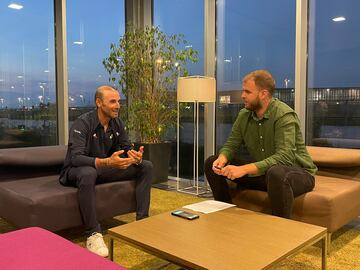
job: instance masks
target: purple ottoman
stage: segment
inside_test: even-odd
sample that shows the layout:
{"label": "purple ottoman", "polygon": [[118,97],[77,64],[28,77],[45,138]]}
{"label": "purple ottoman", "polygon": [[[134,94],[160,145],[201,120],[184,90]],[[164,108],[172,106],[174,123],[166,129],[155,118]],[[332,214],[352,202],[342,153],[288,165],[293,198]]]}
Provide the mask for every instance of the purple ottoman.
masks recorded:
{"label": "purple ottoman", "polygon": [[100,270],[120,270],[124,268],[81,247],[49,231],[36,227],[32,227],[3,234],[0,234],[0,269],[3,270],[60,270]]}

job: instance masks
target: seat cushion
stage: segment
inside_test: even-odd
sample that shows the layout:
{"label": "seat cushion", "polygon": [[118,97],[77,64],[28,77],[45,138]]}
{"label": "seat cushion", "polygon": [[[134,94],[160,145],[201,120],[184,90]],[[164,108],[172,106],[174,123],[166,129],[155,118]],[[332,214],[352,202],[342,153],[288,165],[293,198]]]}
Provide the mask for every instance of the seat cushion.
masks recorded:
{"label": "seat cushion", "polygon": [[43,229],[34,227],[2,234],[0,236],[0,252],[1,256],[0,265],[0,269],[15,270],[27,269],[28,270],[65,270],[90,270],[94,269],[111,270],[120,270],[124,268],[110,261],[92,253],[85,249],[80,247],[61,237]]}
{"label": "seat cushion", "polygon": [[[82,224],[77,197],[77,188],[71,187],[65,187],[60,184],[58,180],[58,175],[51,175],[51,176],[32,178],[20,180],[0,182],[0,216],[20,228],[32,226],[38,226],[54,231],[81,225]],[[136,207],[135,192],[135,181],[121,181],[97,185],[96,188],[96,194],[97,214],[99,220],[121,214],[135,211]]]}
{"label": "seat cushion", "polygon": [[[314,190],[300,196],[295,199],[292,219],[325,227],[332,233],[355,218],[360,215],[360,182],[316,175],[316,182]],[[232,189],[233,202],[239,207],[265,213],[270,213],[269,201],[266,192],[251,190],[236,190]]]}

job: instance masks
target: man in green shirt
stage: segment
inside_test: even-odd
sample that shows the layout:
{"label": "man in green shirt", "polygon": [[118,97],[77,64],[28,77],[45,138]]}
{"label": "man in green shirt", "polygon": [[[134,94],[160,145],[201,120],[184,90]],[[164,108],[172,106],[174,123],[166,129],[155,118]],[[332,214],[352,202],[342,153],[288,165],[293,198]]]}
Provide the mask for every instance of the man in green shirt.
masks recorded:
{"label": "man in green shirt", "polygon": [[[215,200],[231,203],[231,198],[229,193],[227,181],[234,181],[243,188],[267,191],[273,215],[290,218],[292,211],[294,198],[313,189],[315,182],[314,175],[317,169],[307,151],[300,129],[300,123],[297,115],[289,106],[272,96],[275,89],[275,82],[271,74],[264,70],[257,70],[246,75],[243,79],[243,88],[241,96],[244,102],[245,108],[240,111],[227,141],[220,151],[218,156],[210,156],[205,163],[205,172]],[[235,154],[243,143],[250,155],[256,161],[252,163],[245,163],[234,159]]]}

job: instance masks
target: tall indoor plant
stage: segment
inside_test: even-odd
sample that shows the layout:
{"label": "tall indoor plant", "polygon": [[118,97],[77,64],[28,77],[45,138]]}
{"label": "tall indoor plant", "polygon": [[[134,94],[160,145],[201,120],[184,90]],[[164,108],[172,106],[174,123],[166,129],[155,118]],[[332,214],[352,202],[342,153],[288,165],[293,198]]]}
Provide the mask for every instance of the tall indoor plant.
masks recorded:
{"label": "tall indoor plant", "polygon": [[[126,31],[117,44],[111,44],[109,56],[104,59],[103,63],[110,76],[109,80],[122,91],[127,100],[127,125],[133,141],[139,142],[143,144],[157,144],[163,142],[164,136],[169,128],[176,126],[177,110],[175,89],[178,76],[187,76],[188,72],[185,66],[187,62],[197,62],[199,53],[190,46],[185,46],[187,43],[182,35],[167,35],[157,27],[147,27],[143,29],[128,26]],[[160,155],[163,160],[164,154]]]}

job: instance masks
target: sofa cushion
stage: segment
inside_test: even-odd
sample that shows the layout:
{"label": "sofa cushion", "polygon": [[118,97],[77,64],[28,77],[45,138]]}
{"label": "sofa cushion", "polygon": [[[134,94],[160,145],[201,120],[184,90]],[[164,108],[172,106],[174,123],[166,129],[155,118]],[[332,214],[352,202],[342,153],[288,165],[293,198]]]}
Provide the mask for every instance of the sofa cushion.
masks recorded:
{"label": "sofa cushion", "polygon": [[[356,181],[347,180],[317,175],[314,190],[296,198],[294,204],[293,214],[292,218],[296,220],[321,226],[328,228],[329,232],[333,232],[359,215],[360,215],[360,182]],[[270,213],[269,201],[266,192],[251,190],[238,190],[232,193],[233,197],[233,202],[240,207],[261,212]]]}
{"label": "sofa cushion", "polygon": [[317,166],[324,167],[338,168],[359,167],[360,165],[360,150],[356,149],[333,148],[325,147],[307,146],[307,149],[314,162]]}
{"label": "sofa cushion", "polygon": [[[58,180],[58,175],[51,176],[32,178],[14,181],[6,181],[0,182],[0,216],[11,222],[18,227],[38,226],[40,224],[44,228],[54,231],[71,227],[78,226],[82,224],[77,197],[77,188],[62,186]],[[136,207],[135,192],[135,181],[122,181],[96,185],[96,199],[98,219],[100,220],[121,214],[135,211]]]}
{"label": "sofa cushion", "polygon": [[39,167],[49,166],[62,165],[64,161],[67,150],[67,146],[63,145],[58,145],[54,146],[44,146],[34,147],[20,148],[0,149],[0,166],[41,166]]}
{"label": "sofa cushion", "polygon": [[51,175],[59,174],[64,161],[67,149],[67,146],[61,145],[49,146],[31,147],[23,148],[0,149],[0,181],[14,180]]}

